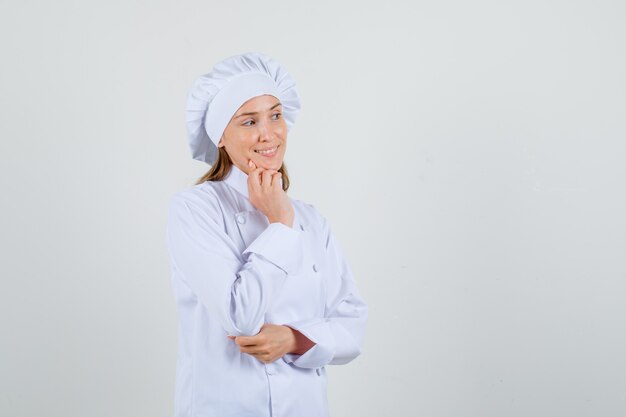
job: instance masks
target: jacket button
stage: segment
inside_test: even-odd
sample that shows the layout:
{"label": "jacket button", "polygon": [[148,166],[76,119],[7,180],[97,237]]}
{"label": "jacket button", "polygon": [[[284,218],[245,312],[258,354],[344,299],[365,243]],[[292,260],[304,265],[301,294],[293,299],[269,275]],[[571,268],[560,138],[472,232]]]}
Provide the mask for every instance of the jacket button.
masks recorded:
{"label": "jacket button", "polygon": [[303,232],[305,230],[303,225],[301,224],[300,223],[300,228]]}
{"label": "jacket button", "polygon": [[316,368],[316,372],[319,377],[321,374],[321,372],[319,368]]}
{"label": "jacket button", "polygon": [[239,215],[238,217],[237,215],[237,222],[240,224],[244,224],[246,221],[245,217],[243,215]]}
{"label": "jacket button", "polygon": [[269,363],[267,364],[266,365],[266,373],[269,375],[275,375],[276,373],[276,369],[274,364],[273,363]]}
{"label": "jacket button", "polygon": [[312,267],[315,272],[319,271],[318,270],[318,268],[315,263],[314,265],[313,263]]}

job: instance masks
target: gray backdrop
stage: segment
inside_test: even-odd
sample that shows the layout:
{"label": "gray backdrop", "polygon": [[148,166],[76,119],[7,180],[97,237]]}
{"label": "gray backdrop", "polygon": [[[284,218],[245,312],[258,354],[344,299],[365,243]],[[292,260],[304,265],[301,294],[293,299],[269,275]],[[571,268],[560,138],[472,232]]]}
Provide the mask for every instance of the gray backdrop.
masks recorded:
{"label": "gray backdrop", "polygon": [[186,142],[183,107],[191,82],[223,57],[256,50],[280,60],[298,83],[303,109],[290,135],[286,162],[292,178],[291,196],[313,203],[331,222],[371,311],[363,354],[349,365],[329,367],[329,393],[332,416],[426,416],[431,417],[626,416],[626,335],[626,219],[626,4],[622,1],[400,1],[368,2],[153,1],[3,1],[0,16],[1,71],[0,110],[2,287],[0,293],[0,415],[10,417],[172,417],[178,324],[164,243],[166,203],[172,194],[194,183],[209,167],[191,159]]}

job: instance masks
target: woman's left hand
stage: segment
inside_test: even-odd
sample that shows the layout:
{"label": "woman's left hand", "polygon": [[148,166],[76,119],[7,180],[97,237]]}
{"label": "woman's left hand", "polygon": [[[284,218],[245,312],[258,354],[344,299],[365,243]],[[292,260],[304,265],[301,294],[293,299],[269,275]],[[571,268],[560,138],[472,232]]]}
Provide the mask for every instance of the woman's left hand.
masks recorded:
{"label": "woman's left hand", "polygon": [[265,323],[257,335],[251,336],[227,336],[235,341],[240,347],[240,352],[250,354],[263,363],[271,363],[296,349],[296,337],[292,328],[285,326]]}

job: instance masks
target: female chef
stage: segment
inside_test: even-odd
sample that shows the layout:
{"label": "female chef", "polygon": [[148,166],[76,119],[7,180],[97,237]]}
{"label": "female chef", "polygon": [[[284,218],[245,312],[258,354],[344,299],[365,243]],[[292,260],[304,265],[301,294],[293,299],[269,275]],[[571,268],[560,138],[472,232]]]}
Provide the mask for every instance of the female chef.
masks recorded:
{"label": "female chef", "polygon": [[299,97],[292,79],[282,66],[268,56],[258,53],[248,53],[224,59],[194,83],[187,102],[187,125],[192,156],[211,165],[211,169],[197,184],[173,195],[169,203],[166,241],[171,263],[172,281],[180,323],[176,376],[175,417],[245,417],[328,417],[326,365],[347,364],[361,353],[368,309],[357,289],[352,272],[325,218],[312,205],[286,196],[289,180],[283,160],[287,145],[287,135],[300,109]]}

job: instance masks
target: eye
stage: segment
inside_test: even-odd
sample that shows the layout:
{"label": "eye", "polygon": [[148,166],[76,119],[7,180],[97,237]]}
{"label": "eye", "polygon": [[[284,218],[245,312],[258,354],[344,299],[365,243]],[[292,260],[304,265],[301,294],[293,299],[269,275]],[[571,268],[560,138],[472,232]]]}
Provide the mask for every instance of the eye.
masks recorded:
{"label": "eye", "polygon": [[254,120],[249,120],[245,121],[242,125],[245,126],[249,126],[251,125],[247,123],[254,123]]}
{"label": "eye", "polygon": [[278,116],[273,120],[278,120],[282,114],[280,113],[275,113],[271,116]]}

